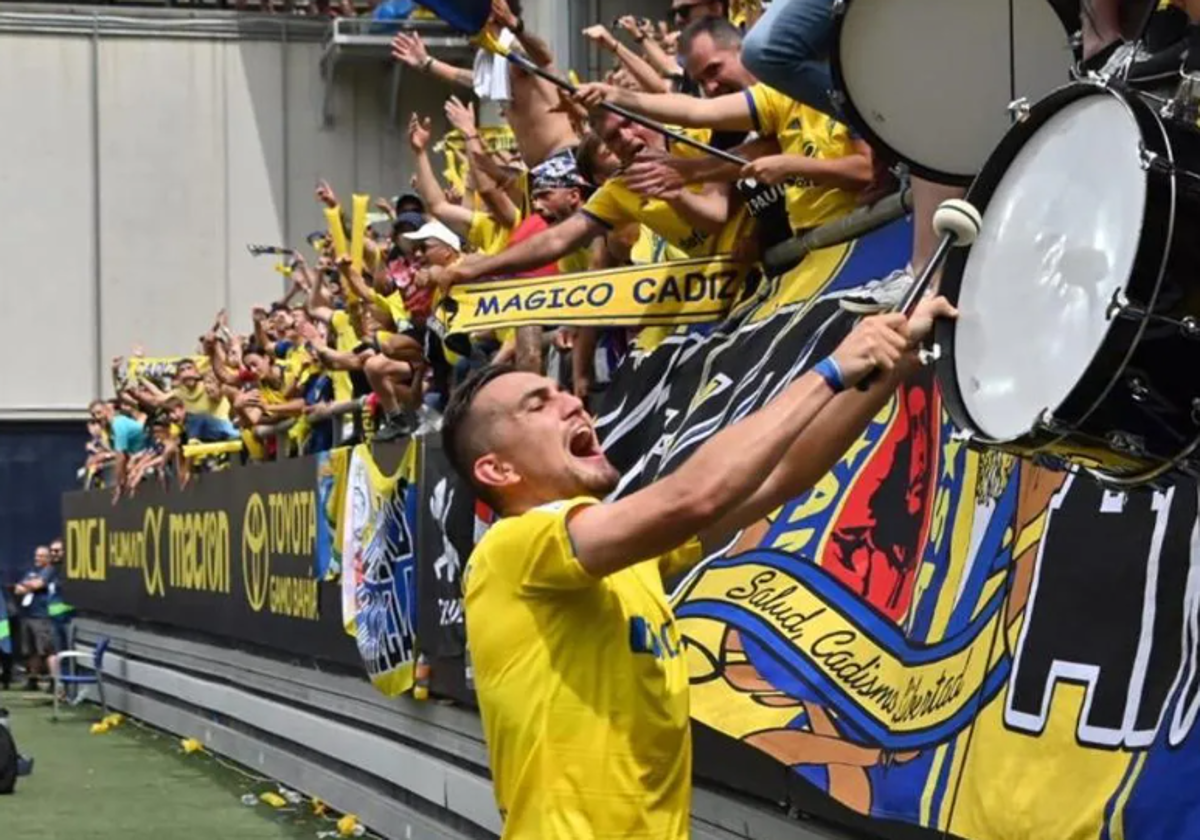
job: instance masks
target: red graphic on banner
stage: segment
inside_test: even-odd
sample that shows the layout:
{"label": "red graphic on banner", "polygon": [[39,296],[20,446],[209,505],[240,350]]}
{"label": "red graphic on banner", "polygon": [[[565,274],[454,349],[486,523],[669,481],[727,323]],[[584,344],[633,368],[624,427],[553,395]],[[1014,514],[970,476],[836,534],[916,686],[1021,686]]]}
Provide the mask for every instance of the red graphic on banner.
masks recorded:
{"label": "red graphic on banner", "polygon": [[900,408],[885,436],[856,477],[832,531],[820,566],[840,581],[897,624],[908,611],[919,566],[928,536],[937,476],[939,400],[932,385],[919,384],[902,387],[897,394]]}

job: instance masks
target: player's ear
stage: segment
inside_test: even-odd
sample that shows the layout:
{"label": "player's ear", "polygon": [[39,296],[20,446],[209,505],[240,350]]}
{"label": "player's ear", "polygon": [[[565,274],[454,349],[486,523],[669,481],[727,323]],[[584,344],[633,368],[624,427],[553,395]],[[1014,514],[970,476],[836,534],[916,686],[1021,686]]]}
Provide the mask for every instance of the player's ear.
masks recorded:
{"label": "player's ear", "polygon": [[501,488],[513,485],[520,482],[521,478],[512,465],[500,458],[494,453],[487,453],[476,460],[473,469],[473,474],[477,482],[484,486],[492,488]]}

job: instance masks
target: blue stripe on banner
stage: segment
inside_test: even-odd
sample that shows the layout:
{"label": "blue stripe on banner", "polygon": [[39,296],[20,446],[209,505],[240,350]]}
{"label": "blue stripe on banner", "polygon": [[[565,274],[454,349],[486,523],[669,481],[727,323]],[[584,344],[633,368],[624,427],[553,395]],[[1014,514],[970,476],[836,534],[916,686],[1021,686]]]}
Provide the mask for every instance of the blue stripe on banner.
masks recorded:
{"label": "blue stripe on banner", "polygon": [[[1005,685],[1012,664],[1007,655],[994,664],[978,689],[956,699],[959,709],[941,724],[906,733],[894,733],[879,719],[863,710],[842,686],[835,683],[794,646],[793,641],[757,615],[744,608],[725,601],[703,599],[686,602],[675,611],[678,618],[701,617],[722,621],[768,646],[772,657],[781,667],[773,669],[767,661],[758,670],[779,690],[793,695],[816,690],[843,720],[863,732],[864,742],[895,750],[920,749],[944,743],[970,724],[979,709]],[[974,643],[1005,603],[1005,589],[998,590],[975,619],[953,638],[935,645],[915,647],[895,625],[875,613],[873,608],[819,569],[775,552],[756,551],[710,563],[708,571],[754,563],[777,569],[804,583],[826,602],[834,605],[870,640],[906,666],[931,663],[953,655]]]}

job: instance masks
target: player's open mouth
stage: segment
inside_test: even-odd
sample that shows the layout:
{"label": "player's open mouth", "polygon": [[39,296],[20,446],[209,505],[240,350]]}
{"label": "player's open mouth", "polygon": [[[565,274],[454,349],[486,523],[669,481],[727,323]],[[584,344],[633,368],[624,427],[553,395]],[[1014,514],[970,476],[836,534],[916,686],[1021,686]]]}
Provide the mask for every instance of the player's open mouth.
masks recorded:
{"label": "player's open mouth", "polygon": [[604,457],[593,429],[589,426],[583,425],[574,429],[568,437],[568,450],[573,457],[586,460]]}

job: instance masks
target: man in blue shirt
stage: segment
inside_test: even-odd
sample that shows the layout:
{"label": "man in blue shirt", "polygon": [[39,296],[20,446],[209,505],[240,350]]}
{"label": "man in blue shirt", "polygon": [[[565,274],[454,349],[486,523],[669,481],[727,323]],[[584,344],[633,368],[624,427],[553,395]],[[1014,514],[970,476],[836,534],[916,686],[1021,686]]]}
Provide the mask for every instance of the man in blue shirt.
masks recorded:
{"label": "man in blue shirt", "polygon": [[26,690],[37,691],[39,675],[48,677],[48,657],[55,653],[54,631],[49,612],[51,598],[57,588],[57,571],[52,564],[48,546],[38,546],[35,551],[35,566],[14,589],[22,614],[23,648],[26,654],[28,680]]}
{"label": "man in blue shirt", "polygon": [[115,403],[97,400],[88,407],[94,421],[107,424],[110,444],[115,454],[114,501],[120,498],[121,492],[126,483],[129,458],[149,447],[149,438],[145,425],[145,415],[140,412],[136,400],[130,395],[122,393]]}

